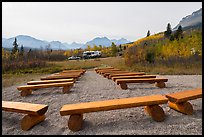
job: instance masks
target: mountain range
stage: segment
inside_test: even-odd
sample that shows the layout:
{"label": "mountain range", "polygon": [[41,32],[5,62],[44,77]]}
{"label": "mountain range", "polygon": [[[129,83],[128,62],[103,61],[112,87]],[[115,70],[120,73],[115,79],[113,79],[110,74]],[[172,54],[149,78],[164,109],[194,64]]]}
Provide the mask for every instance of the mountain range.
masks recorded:
{"label": "mountain range", "polygon": [[24,48],[40,49],[44,50],[48,48],[48,46],[50,46],[49,48],[53,49],[54,50],[59,50],[59,49],[63,50],[72,49],[76,49],[80,48],[85,49],[89,44],[92,48],[94,45],[94,44],[98,46],[100,45],[105,46],[111,46],[111,45],[113,41],[116,45],[123,44],[131,42],[127,40],[123,38],[122,38],[118,40],[115,39],[111,40],[106,37],[99,37],[95,38],[92,40],[85,43],[85,44],[73,42],[71,44],[65,43],[63,43],[59,41],[53,41],[49,42],[44,40],[40,40],[30,36],[26,35],[18,35],[18,36],[6,39],[7,38],[2,38],[2,47],[7,48],[11,48],[13,47],[13,43],[15,38],[17,39],[17,43],[19,46],[19,48],[22,44]]}
{"label": "mountain range", "polygon": [[189,29],[191,28],[202,27],[202,8],[200,8],[200,9],[192,13],[192,14],[182,18],[177,26],[172,29],[173,31],[177,30],[180,25],[182,26],[183,30]]}
{"label": "mountain range", "polygon": [[[89,44],[92,48],[94,45],[94,44],[98,46],[100,45],[108,47],[109,45],[110,47],[113,41],[116,45],[118,45],[132,42],[123,38],[116,40],[118,39],[109,39],[106,37],[97,37],[92,40],[85,43],[79,43],[73,42],[70,44],[66,43],[63,43],[59,41],[53,41],[49,42],[44,40],[40,40],[30,36],[26,35],[18,35],[17,37],[16,35],[17,43],[19,46],[19,48],[22,44],[25,48],[40,49],[44,49],[48,48],[48,44],[49,45],[51,49],[56,50],[62,49],[63,50],[72,49],[76,49],[80,48],[85,49]],[[180,24],[182,26],[183,30],[188,29],[199,27],[203,28],[202,27],[202,8],[200,8],[200,9],[192,13],[192,14],[182,18],[176,27],[175,27],[171,30],[176,31]],[[2,38],[2,47],[11,49],[13,46],[13,44],[15,37],[12,37],[12,38],[5,39],[7,38]]]}

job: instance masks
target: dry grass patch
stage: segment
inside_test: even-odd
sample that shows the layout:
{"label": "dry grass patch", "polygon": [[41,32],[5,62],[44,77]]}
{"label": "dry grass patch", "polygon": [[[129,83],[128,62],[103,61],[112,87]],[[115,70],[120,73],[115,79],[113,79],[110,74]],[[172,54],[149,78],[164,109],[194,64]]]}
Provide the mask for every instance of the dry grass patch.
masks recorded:
{"label": "dry grass patch", "polygon": [[28,81],[35,80],[39,80],[42,75],[43,74],[17,74],[19,75],[15,74],[17,75],[11,74],[3,74],[2,77],[2,87],[7,87],[19,84],[24,83],[26,84]]}

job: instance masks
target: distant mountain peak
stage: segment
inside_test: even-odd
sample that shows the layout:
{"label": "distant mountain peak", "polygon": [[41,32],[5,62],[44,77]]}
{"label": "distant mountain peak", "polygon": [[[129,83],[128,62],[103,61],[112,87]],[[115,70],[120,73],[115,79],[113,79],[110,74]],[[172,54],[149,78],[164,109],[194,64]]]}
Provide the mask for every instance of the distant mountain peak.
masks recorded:
{"label": "distant mountain peak", "polygon": [[[26,35],[18,35],[17,37],[16,35],[18,45],[22,45],[25,47],[29,48],[42,49],[46,49],[47,45],[50,44],[50,48],[55,50],[62,49],[64,50],[71,49],[86,48],[88,44],[89,45],[92,47],[94,44],[98,46],[100,45],[105,46],[111,46],[111,45],[113,41],[116,45],[123,44],[131,42],[123,38],[117,39],[119,40],[113,39],[111,40],[104,36],[102,37],[95,37],[93,40],[86,42],[86,44],[79,43],[75,42],[71,42],[73,43],[69,44],[65,42],[63,43],[57,40],[54,40],[50,42],[48,42],[44,40],[40,40],[30,36]],[[8,48],[12,48],[12,45],[15,37],[13,37],[8,39],[2,38],[2,47]]]}
{"label": "distant mountain peak", "polygon": [[83,47],[84,48],[86,48],[88,44],[89,45],[90,45],[92,48],[94,44],[95,45],[99,46],[100,45],[109,47],[109,45],[110,47],[113,41],[116,45],[118,45],[127,43],[131,42],[129,41],[124,38],[120,38],[119,40],[115,39],[111,39],[111,40],[104,36],[105,37],[97,37],[92,40],[87,42]]}
{"label": "distant mountain peak", "polygon": [[183,29],[188,28],[189,28],[193,27],[197,25],[198,26],[202,24],[202,8],[198,9],[200,10],[195,11],[190,15],[188,15],[182,18],[177,26],[173,28],[173,31],[177,30],[179,26],[182,26]]}

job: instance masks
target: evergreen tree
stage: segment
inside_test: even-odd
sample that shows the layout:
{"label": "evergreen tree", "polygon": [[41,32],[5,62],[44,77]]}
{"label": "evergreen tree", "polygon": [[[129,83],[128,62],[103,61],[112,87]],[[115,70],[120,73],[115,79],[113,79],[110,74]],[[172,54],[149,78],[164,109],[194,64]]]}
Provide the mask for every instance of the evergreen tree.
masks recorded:
{"label": "evergreen tree", "polygon": [[171,26],[169,22],[167,25],[167,30],[164,32],[164,36],[168,38],[170,38],[170,37],[172,33]]}
{"label": "evergreen tree", "polygon": [[180,25],[177,30],[175,34],[175,37],[178,41],[179,38],[183,38],[183,33],[182,26]]}
{"label": "evergreen tree", "polygon": [[24,48],[22,44],[20,50],[20,55],[23,56],[24,54]]}
{"label": "evergreen tree", "polygon": [[16,37],[13,43],[12,55],[16,54],[18,51],[18,47],[17,40]]}
{"label": "evergreen tree", "polygon": [[147,35],[146,37],[150,36],[150,30],[148,30]]}

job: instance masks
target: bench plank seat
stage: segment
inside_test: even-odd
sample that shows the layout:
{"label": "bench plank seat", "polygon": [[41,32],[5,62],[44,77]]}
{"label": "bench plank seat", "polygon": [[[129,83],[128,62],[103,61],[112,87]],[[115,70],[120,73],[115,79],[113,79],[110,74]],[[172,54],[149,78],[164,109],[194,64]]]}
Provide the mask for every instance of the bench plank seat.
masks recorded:
{"label": "bench plank seat", "polygon": [[202,96],[202,90],[200,87],[199,89],[189,90],[182,91],[169,94],[166,94],[166,96],[169,100],[169,101],[177,103],[186,102],[184,101],[193,100],[199,98],[203,97]]}
{"label": "bench plank seat", "polygon": [[69,78],[71,79],[64,79],[50,80],[45,80],[35,81],[31,81],[27,82],[27,85],[31,85],[42,84],[55,83],[56,83],[60,82],[58,83],[63,82],[75,82],[73,78]]}
{"label": "bench plank seat", "polygon": [[83,74],[83,72],[58,72],[60,73],[55,73],[55,75],[77,75],[82,76]]}
{"label": "bench plank seat", "polygon": [[60,115],[63,116],[70,115],[69,122],[68,120],[68,125],[69,129],[73,131],[77,131],[81,129],[82,128],[83,120],[83,113],[87,113],[101,111],[108,111],[112,110],[121,109],[127,108],[144,106],[145,108],[145,112],[150,115],[153,119],[154,120],[160,122],[158,121],[163,121],[165,116],[163,109],[158,105],[160,104],[164,104],[168,102],[168,100],[165,96],[159,95],[149,95],[151,96],[134,97],[130,98],[126,98],[109,100],[99,101],[82,103],[74,104],[67,104],[62,107],[60,111]]}
{"label": "bench plank seat", "polygon": [[26,117],[25,115],[21,121],[21,129],[26,131],[28,130],[35,125],[45,120],[45,115],[44,115],[48,108],[48,106],[46,105],[41,104],[37,104],[21,102],[2,101],[2,110],[12,112],[27,114]]}
{"label": "bench plank seat", "polygon": [[103,76],[109,78],[109,77],[111,74],[115,74],[128,73],[127,71],[111,71],[113,72],[108,72],[103,74]]}
{"label": "bench plank seat", "polygon": [[55,76],[58,77],[64,77],[69,76],[67,77],[72,76],[79,78],[81,76],[80,72],[79,74],[73,73],[74,74],[66,73],[58,73],[60,74],[55,74],[49,75],[55,77]]}
{"label": "bench plank seat", "polygon": [[42,115],[47,111],[48,107],[47,105],[37,104],[28,103],[20,102],[4,101],[2,101],[2,110],[7,111],[21,113],[35,115]]}
{"label": "bench plank seat", "polygon": [[143,83],[150,82],[158,82],[163,81],[161,82],[166,82],[169,80],[165,78],[147,78],[145,79],[117,79],[116,82],[119,83],[123,82],[128,83],[142,83],[145,82]]}
{"label": "bench plank seat", "polygon": [[112,74],[109,76],[110,78],[118,76],[130,76],[141,75],[145,75],[147,73],[143,72],[128,72],[128,73],[114,74]]}
{"label": "bench plank seat", "polygon": [[99,74],[102,74],[115,71],[122,71],[119,69],[109,69],[107,70],[103,70],[99,71]]}
{"label": "bench plank seat", "polygon": [[171,108],[175,110],[184,114],[191,115],[193,114],[193,107],[191,103],[187,101],[192,100],[199,98],[202,98],[202,88],[197,88],[199,89],[188,90],[177,92],[164,95],[168,98],[169,102],[168,104],[170,108]]}
{"label": "bench plank seat", "polygon": [[87,71],[85,70],[81,69],[83,70],[64,70],[62,71],[63,73],[66,72],[64,73],[69,72],[80,72],[85,73]]}
{"label": "bench plank seat", "polygon": [[73,86],[74,82],[64,82],[60,83],[51,83],[45,84],[31,85],[26,85],[17,87],[18,90],[29,89],[38,89],[43,88],[56,87],[69,86]]}
{"label": "bench plank seat", "polygon": [[66,76],[68,75],[64,76],[50,76],[42,77],[39,79],[44,80],[49,80],[62,79],[66,79],[75,78],[73,79],[77,80],[79,76],[74,75]]}
{"label": "bench plank seat", "polygon": [[115,69],[112,67],[107,67],[103,68],[96,68],[94,69],[96,72],[101,70],[110,69]]}
{"label": "bench plank seat", "polygon": [[125,83],[156,83],[155,85],[160,88],[164,88],[165,87],[165,83],[163,83],[168,81],[168,79],[164,78],[143,78],[141,79],[116,79],[116,83],[123,89],[127,89],[127,84]]}
{"label": "bench plank seat", "polygon": [[61,108],[60,112],[61,116],[69,115],[74,114],[79,114],[92,112],[103,111],[119,109],[134,107],[145,106],[159,104],[164,104],[168,102],[168,99],[161,95],[152,95],[150,96],[146,96],[129,98],[117,99],[101,101],[91,102],[84,103],[72,104],[65,105]]}
{"label": "bench plank seat", "polygon": [[56,87],[63,87],[63,93],[68,93],[72,86],[73,86],[74,82],[62,82],[60,83],[56,83],[42,84],[34,85],[30,85],[20,86],[16,88],[19,90],[21,90],[21,96],[26,96],[30,94],[32,94],[32,90],[35,89],[45,88]]}
{"label": "bench plank seat", "polygon": [[135,75],[131,76],[116,76],[111,78],[113,79],[111,80],[116,81],[116,79],[133,79],[146,78],[156,78],[156,75],[139,75],[133,76]]}

